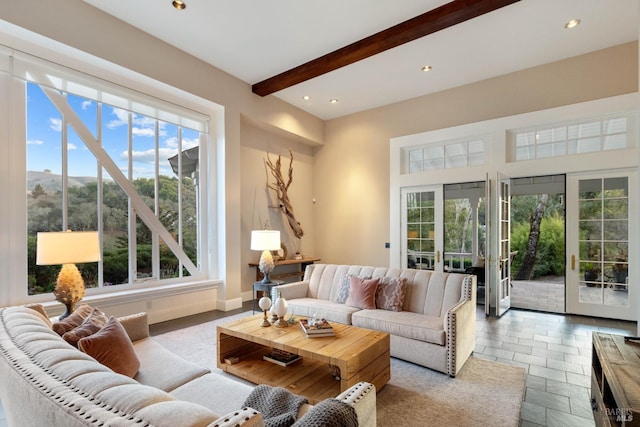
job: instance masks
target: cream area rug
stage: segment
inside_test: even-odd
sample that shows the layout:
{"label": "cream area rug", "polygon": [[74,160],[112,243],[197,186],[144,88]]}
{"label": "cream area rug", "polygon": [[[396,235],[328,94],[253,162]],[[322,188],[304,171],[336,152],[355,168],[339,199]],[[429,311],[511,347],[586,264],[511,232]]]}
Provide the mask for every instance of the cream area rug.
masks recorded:
{"label": "cream area rug", "polygon": [[[456,378],[391,357],[391,380],[377,394],[377,418],[379,426],[512,426],[519,426],[520,411],[525,387],[525,369],[477,358],[472,355]],[[176,354],[228,377],[235,378],[216,368],[216,326],[252,314],[248,312],[154,336],[155,340]]]}

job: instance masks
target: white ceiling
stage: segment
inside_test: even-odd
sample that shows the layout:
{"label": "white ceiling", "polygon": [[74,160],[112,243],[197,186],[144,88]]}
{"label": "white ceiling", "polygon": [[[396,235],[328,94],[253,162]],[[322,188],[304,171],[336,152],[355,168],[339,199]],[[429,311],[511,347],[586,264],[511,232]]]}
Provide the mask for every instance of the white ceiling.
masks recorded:
{"label": "white ceiling", "polygon": [[[638,39],[639,5],[638,0],[522,0],[506,7],[276,93],[274,95],[322,119],[329,119],[408,99]],[[259,0],[185,0],[187,8],[181,11],[174,10],[170,0],[83,0],[88,3],[233,75],[251,85],[444,4],[448,0]],[[567,31],[563,25],[572,18],[582,19],[581,26]],[[421,71],[422,65],[431,65],[434,69],[427,73]],[[329,104],[331,97],[339,100],[338,104]],[[302,100],[304,95],[312,97],[309,101]]]}

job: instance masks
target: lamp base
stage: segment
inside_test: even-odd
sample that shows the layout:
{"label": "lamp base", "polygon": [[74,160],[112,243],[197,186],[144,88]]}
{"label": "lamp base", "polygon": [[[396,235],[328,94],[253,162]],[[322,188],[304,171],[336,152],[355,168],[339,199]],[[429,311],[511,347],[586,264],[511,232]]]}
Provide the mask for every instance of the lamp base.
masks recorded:
{"label": "lamp base", "polygon": [[65,304],[66,308],[66,311],[62,314],[60,315],[58,319],[61,320],[62,320],[69,316],[75,309],[75,303],[67,303]]}

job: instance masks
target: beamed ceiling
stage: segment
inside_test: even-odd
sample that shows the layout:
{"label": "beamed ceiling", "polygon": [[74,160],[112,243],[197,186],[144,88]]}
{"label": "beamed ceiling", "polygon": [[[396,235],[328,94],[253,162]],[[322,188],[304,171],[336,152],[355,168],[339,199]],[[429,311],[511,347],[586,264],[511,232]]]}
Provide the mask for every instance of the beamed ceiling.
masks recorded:
{"label": "beamed ceiling", "polygon": [[[172,8],[170,0],[83,0],[110,14],[247,82],[256,96],[275,96],[323,119],[330,119],[431,93],[636,40],[638,36],[638,0],[393,0],[325,0],[318,2],[299,0],[272,0],[250,1],[226,0],[185,0],[187,8],[181,11]],[[581,24],[572,30],[564,29],[565,22],[580,18]],[[424,66],[432,67],[430,72],[422,72]]]}

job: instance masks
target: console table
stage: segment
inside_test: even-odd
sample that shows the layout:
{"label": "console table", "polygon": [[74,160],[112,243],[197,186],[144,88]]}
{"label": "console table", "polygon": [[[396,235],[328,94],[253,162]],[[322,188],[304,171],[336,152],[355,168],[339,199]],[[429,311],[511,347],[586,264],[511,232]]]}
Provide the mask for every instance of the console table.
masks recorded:
{"label": "console table", "polygon": [[[318,258],[303,258],[298,260],[294,259],[289,259],[279,260],[275,262],[275,267],[274,272],[269,276],[273,280],[281,280],[293,277],[302,280],[306,266],[321,260]],[[261,281],[263,276],[258,267],[258,263],[249,263],[249,266],[256,268],[256,281]],[[297,266],[296,271],[283,272],[278,274],[277,271],[279,267],[283,267],[285,266]]]}
{"label": "console table", "polygon": [[605,333],[593,332],[592,337],[591,403],[596,426],[640,426],[640,343],[633,341],[626,342],[623,336]]}

